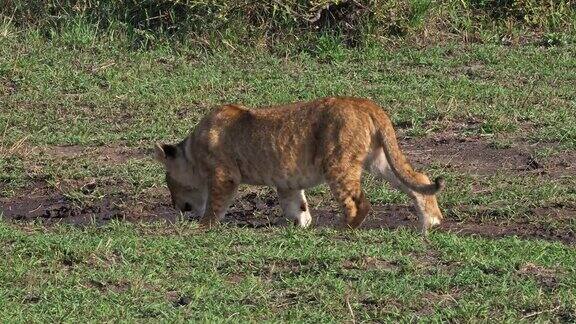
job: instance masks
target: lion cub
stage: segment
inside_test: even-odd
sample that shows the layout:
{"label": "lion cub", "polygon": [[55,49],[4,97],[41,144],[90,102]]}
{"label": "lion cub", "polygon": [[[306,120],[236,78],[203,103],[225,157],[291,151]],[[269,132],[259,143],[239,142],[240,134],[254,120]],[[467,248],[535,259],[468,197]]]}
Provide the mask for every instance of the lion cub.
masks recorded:
{"label": "lion cub", "polygon": [[376,104],[369,99],[345,98],[327,98],[253,110],[237,105],[226,105],[215,109],[202,119],[186,139],[175,145],[165,144],[156,146],[156,157],[166,168],[166,179],[174,206],[182,211],[193,211],[202,216],[200,220],[201,226],[210,227],[216,224],[223,216],[237,188],[241,183],[272,186],[276,187],[281,206],[286,216],[295,219],[301,227],[308,227],[312,220],[304,189],[326,182],[344,210],[343,222],[346,227],[355,228],[362,224],[371,207],[361,187],[361,174],[365,168],[378,177],[388,180],[393,186],[409,195],[413,200],[419,217],[421,229],[425,235],[429,227],[440,223],[442,216],[435,196],[444,186],[444,180],[438,177],[432,184],[427,176],[414,170],[400,150],[391,121],[385,112]]}

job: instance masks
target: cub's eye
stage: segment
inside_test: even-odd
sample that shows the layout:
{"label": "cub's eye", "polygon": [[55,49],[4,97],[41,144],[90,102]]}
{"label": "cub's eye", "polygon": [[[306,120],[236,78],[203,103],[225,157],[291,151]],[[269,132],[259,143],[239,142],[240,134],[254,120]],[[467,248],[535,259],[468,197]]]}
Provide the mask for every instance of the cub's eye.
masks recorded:
{"label": "cub's eye", "polygon": [[192,207],[189,203],[185,203],[184,206],[183,211],[186,212],[192,211]]}

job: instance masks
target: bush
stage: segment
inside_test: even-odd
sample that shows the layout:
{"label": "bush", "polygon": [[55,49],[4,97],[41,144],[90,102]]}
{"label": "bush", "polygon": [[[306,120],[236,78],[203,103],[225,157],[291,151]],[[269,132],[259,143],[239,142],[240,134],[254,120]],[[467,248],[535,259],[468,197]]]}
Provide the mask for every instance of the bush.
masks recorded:
{"label": "bush", "polygon": [[336,35],[346,44],[354,46],[375,38],[400,37],[409,35],[422,36],[436,31],[445,34],[469,33],[487,29],[494,33],[509,32],[513,29],[543,33],[574,32],[575,12],[575,0],[448,0],[393,0],[385,1],[363,0],[273,0],[269,1],[247,0],[52,0],[37,1],[16,0],[1,0],[5,4],[0,7],[0,14],[9,18],[17,27],[33,27],[48,31],[59,31],[62,27],[80,19],[95,25],[101,30],[120,29],[140,40],[149,41],[159,37],[164,38],[192,39],[206,43],[225,40],[232,43],[249,41],[254,44],[275,45],[288,40],[296,44],[305,44],[312,38],[317,39],[325,34]]}

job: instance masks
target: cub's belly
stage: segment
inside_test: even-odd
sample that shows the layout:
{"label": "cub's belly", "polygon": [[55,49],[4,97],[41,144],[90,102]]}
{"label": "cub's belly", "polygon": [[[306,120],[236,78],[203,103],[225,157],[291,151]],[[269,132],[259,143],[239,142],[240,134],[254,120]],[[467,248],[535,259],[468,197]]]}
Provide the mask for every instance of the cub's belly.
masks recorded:
{"label": "cub's belly", "polygon": [[275,175],[246,174],[242,176],[242,182],[247,184],[258,185],[264,185],[273,186],[282,189],[306,189],[320,184],[324,182],[324,177],[317,173],[307,173],[305,174]]}

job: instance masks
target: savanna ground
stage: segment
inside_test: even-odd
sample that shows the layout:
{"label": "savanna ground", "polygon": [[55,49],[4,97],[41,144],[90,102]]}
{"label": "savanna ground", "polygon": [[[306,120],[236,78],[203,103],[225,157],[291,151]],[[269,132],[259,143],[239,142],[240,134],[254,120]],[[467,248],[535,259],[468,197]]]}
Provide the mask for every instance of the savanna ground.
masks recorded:
{"label": "savanna ground", "polygon": [[[231,48],[208,52],[162,46],[148,50],[132,50],[76,30],[49,41],[35,33],[0,38],[0,318],[7,321],[153,320],[258,321],[298,321],[527,320],[576,322],[576,46],[570,43],[557,47],[451,43],[421,47],[321,48],[318,56],[304,53],[281,56],[258,50]],[[180,141],[210,107],[231,101],[253,107],[336,95],[367,97],[381,104],[393,117],[402,147],[415,165],[433,176],[442,175],[447,179],[447,188],[438,198],[446,220],[425,242],[415,229],[416,219],[406,196],[366,177],[365,186],[375,209],[360,231],[337,230],[339,211],[325,185],[308,191],[316,226],[308,230],[296,229],[281,217],[275,193],[267,188],[242,187],[221,228],[198,233],[195,222],[171,209],[161,167],[151,159],[155,141]]]}

